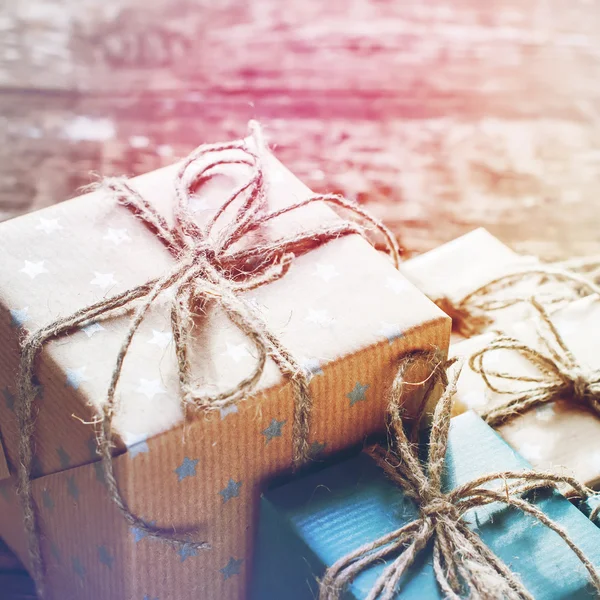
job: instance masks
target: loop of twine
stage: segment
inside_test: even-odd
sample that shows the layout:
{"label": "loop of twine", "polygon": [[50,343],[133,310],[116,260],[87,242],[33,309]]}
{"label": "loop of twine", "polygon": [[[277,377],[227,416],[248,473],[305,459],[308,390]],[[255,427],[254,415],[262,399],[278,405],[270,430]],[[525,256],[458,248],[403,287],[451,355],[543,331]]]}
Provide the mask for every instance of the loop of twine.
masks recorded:
{"label": "loop of twine", "polygon": [[[386,559],[387,564],[368,594],[367,600],[391,600],[396,597],[404,577],[422,550],[433,539],[433,567],[436,580],[445,597],[455,600],[466,597],[476,600],[533,600],[533,596],[527,591],[520,580],[484,543],[466,524],[462,517],[471,509],[497,503],[513,507],[533,517],[560,536],[584,566],[596,591],[600,596],[600,576],[591,562],[563,528],[533,504],[522,497],[525,493],[542,488],[554,488],[559,484],[568,485],[584,499],[594,493],[570,477],[535,471],[506,471],[484,475],[447,492],[442,491],[442,478],[448,442],[453,398],[460,369],[448,380],[444,363],[437,353],[420,353],[407,358],[413,360],[437,361],[434,373],[435,385],[430,387],[430,393],[438,383],[445,387],[434,414],[426,462],[420,462],[417,446],[408,439],[401,420],[397,396],[392,389],[389,407],[391,442],[389,450],[374,445],[368,452],[391,480],[402,488],[405,495],[418,505],[420,516],[413,521],[371,543],[366,544],[340,559],[327,570],[320,584],[319,600],[340,600],[345,588],[363,571]],[[486,487],[493,482],[501,484],[498,488]]]}
{"label": "loop of twine", "polygon": [[[454,299],[448,296],[441,296],[433,300],[442,310],[452,318],[454,331],[467,338],[483,333],[493,322],[493,318],[488,313],[522,303],[529,303],[532,295],[510,295],[505,298],[498,298],[496,294],[528,279],[543,282],[551,281],[567,285],[560,293],[547,293],[543,303],[551,305],[567,300],[574,299],[567,294],[567,288],[573,293],[573,297],[578,297],[593,294],[600,296],[600,285],[588,277],[586,273],[582,274],[569,269],[569,263],[555,265],[542,265],[538,267],[521,269],[498,277],[486,283],[459,299]],[[541,294],[538,299],[541,304],[542,296]]]}
{"label": "loop of twine", "polygon": [[[22,344],[16,411],[20,430],[17,490],[22,505],[31,569],[40,599],[45,595],[44,568],[31,484],[35,400],[38,392],[34,376],[36,359],[47,342],[88,324],[127,313],[133,314],[115,363],[96,433],[98,449],[109,494],[128,524],[144,532],[148,537],[174,544],[205,550],[211,548],[207,541],[195,541],[171,528],[158,528],[132,513],[117,484],[112,464],[113,420],[117,407],[115,396],[123,365],[133,338],[158,296],[166,290],[172,290],[171,321],[183,407],[190,410],[217,410],[242,400],[255,390],[269,356],[289,379],[294,391],[293,443],[292,460],[296,468],[308,460],[311,401],[308,376],[294,357],[268,329],[262,317],[243,293],[282,278],[289,269],[295,257],[342,236],[357,234],[370,241],[368,227],[356,221],[343,220],[273,241],[253,241],[251,234],[282,216],[315,203],[327,204],[351,214],[379,232],[384,239],[387,252],[398,267],[399,248],[391,232],[380,222],[357,205],[337,195],[316,195],[276,210],[269,211],[263,162],[267,151],[257,122],[250,125],[255,147],[252,151],[245,141],[200,146],[181,163],[175,179],[176,202],[173,227],[136,191],[124,180],[113,178],[104,180],[103,187],[123,206],[135,215],[159,238],[176,260],[175,266],[162,276],[79,310],[28,335]],[[243,332],[256,349],[257,360],[251,374],[227,391],[211,395],[205,393],[193,378],[191,348],[194,307],[216,301],[236,327]],[[194,191],[228,165],[243,165],[252,173],[227,199],[205,225],[197,225],[189,208],[189,200]],[[202,159],[206,161],[190,181],[186,180],[188,169]],[[229,207],[234,217],[221,229],[215,226]]]}
{"label": "loop of twine", "polygon": [[[490,409],[481,415],[491,427],[497,427],[528,411],[546,403],[560,398],[587,408],[596,416],[600,417],[600,371],[582,368],[552,322],[546,309],[535,298],[530,301],[539,322],[538,331],[539,349],[506,335],[499,335],[486,346],[469,357],[470,368],[481,376],[488,388],[496,393],[511,396],[508,400]],[[509,350],[517,353],[535,367],[539,375],[517,375],[488,367],[485,363],[485,356],[499,350]],[[526,384],[525,389],[515,389],[515,381]]]}

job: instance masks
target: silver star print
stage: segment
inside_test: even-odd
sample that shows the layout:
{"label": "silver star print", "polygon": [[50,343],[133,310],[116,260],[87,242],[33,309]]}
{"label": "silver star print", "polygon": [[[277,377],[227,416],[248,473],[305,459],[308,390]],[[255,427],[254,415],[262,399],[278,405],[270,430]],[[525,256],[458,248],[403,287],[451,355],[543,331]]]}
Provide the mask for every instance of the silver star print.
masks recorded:
{"label": "silver star print", "polygon": [[53,541],[50,546],[50,551],[56,562],[59,563],[61,562],[61,556],[59,551],[55,543]]}
{"label": "silver star print", "polygon": [[69,494],[73,497],[75,501],[78,501],[79,497],[79,490],[75,480],[75,476],[71,476],[67,478],[67,489]]}
{"label": "silver star print", "polygon": [[5,502],[10,504],[10,491],[7,485],[2,485],[0,482],[0,495],[4,498]]}
{"label": "silver star print", "polygon": [[334,265],[319,263],[317,263],[314,271],[313,272],[314,275],[320,277],[323,281],[328,282],[335,278],[339,276],[339,273]]}
{"label": "silver star print", "polygon": [[237,344],[232,344],[229,342],[227,342],[227,350],[221,355],[225,356],[227,355],[237,363],[238,363],[244,358],[250,355],[247,347],[245,343]]}
{"label": "silver star print", "polygon": [[94,271],[94,278],[90,282],[91,285],[95,285],[103,289],[106,289],[119,283],[115,279],[113,273],[101,273]]}
{"label": "silver star print", "polygon": [[199,459],[189,459],[188,457],[184,457],[184,461],[180,466],[175,469],[175,473],[177,474],[179,482],[189,477],[196,476],[196,470]]}
{"label": "silver star print", "polygon": [[310,381],[313,377],[317,376],[324,375],[321,365],[321,360],[314,358],[305,360],[302,364],[302,368],[305,373]]}
{"label": "silver star print", "polygon": [[220,417],[222,421],[226,416],[230,414],[234,414],[238,412],[238,408],[236,404],[233,403],[223,408],[220,408]]}
{"label": "silver star print", "polygon": [[173,336],[171,332],[163,332],[152,329],[152,338],[147,342],[157,346],[162,349],[166,348],[172,340]]}
{"label": "silver star print", "polygon": [[11,393],[7,386],[3,389],[3,393],[5,400],[6,405],[8,409],[14,412],[15,406],[15,395]]}
{"label": "silver star print", "polygon": [[74,557],[72,560],[72,564],[74,572],[81,578],[85,577],[86,572],[85,568],[79,559],[80,558]]}
{"label": "silver star print", "polygon": [[109,568],[112,568],[112,566],[114,559],[109,552],[106,546],[102,545],[98,547],[98,557],[100,562]]}
{"label": "silver star print", "polygon": [[184,562],[187,558],[194,557],[198,555],[196,548],[191,544],[187,543],[181,545],[178,550],[178,553],[180,557],[181,562]]}
{"label": "silver star print", "polygon": [[322,443],[317,441],[313,441],[310,446],[309,454],[311,459],[316,459],[325,449],[328,443]]}
{"label": "silver star print", "polygon": [[279,421],[273,417],[268,427],[261,432],[265,437],[265,444],[267,444],[272,440],[277,437],[282,437],[282,429],[286,422],[285,420]]}
{"label": "silver star print", "polygon": [[48,219],[41,217],[38,224],[35,229],[42,231],[47,234],[50,234],[63,229],[63,228],[58,219]]}
{"label": "silver star print", "polygon": [[157,395],[164,394],[168,391],[164,387],[159,379],[148,380],[141,377],[139,386],[136,389],[137,392],[142,394],[146,396],[150,401]]}
{"label": "silver star print", "polygon": [[83,332],[87,335],[88,338],[91,338],[94,334],[104,330],[105,328],[100,324],[95,322],[87,325],[81,328]]}
{"label": "silver star print", "polygon": [[[134,537],[134,540],[136,544],[148,536],[148,533],[142,529],[135,527],[130,527],[130,530]],[[156,525],[156,521],[149,521],[147,524],[153,527]]]}
{"label": "silver star print", "polygon": [[127,229],[119,229],[109,228],[107,232],[103,237],[103,239],[112,243],[116,246],[118,246],[122,243],[131,241],[131,240],[128,234]]}
{"label": "silver star print", "polygon": [[131,460],[140,454],[149,453],[149,448],[146,440],[145,439],[138,441],[128,447],[128,453]]}
{"label": "silver star print", "polygon": [[367,398],[365,395],[368,388],[370,387],[369,384],[362,384],[357,381],[352,391],[345,395],[350,401],[350,406],[352,406],[358,402],[363,401]]}
{"label": "silver star print", "polygon": [[57,450],[57,451],[62,469],[65,470],[70,466],[71,461],[70,457],[67,452],[66,452],[62,446],[60,446]]}
{"label": "silver star print", "polygon": [[226,487],[218,492],[223,498],[223,504],[233,498],[239,497],[240,488],[242,484],[242,481],[237,481],[237,482],[230,478],[228,483]]}
{"label": "silver star print", "polygon": [[29,319],[28,311],[30,307],[25,307],[22,309],[12,309],[9,311],[11,316],[11,321],[13,326],[20,327]]}
{"label": "silver star print", "polygon": [[241,566],[243,562],[243,559],[236,559],[230,556],[228,563],[219,571],[224,575],[224,581],[235,575],[240,575]]}
{"label": "silver star print", "polygon": [[75,369],[69,368],[66,369],[66,386],[72,387],[76,390],[78,390],[83,382],[90,380],[85,374],[87,367],[83,366]]}
{"label": "silver star print", "polygon": [[381,322],[381,327],[378,334],[386,338],[391,345],[395,340],[403,337],[403,333],[398,325],[393,324],[385,322]]}
{"label": "silver star print", "polygon": [[42,492],[42,502],[45,508],[51,511],[54,507],[55,506],[51,496],[48,490],[46,489],[45,488]]}
{"label": "silver star print", "polygon": [[48,272],[44,265],[45,261],[33,262],[25,260],[25,266],[19,271],[24,273],[33,279],[39,275]]}

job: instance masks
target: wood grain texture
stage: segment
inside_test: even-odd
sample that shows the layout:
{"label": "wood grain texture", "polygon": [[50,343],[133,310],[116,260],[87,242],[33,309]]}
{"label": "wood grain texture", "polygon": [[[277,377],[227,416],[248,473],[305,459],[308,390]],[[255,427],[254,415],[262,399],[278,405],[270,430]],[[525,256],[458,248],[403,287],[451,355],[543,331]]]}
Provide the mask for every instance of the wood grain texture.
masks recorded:
{"label": "wood grain texture", "polygon": [[91,179],[90,172],[135,175],[171,162],[204,141],[215,141],[243,135],[249,117],[261,120],[278,157],[315,191],[335,191],[360,200],[386,221],[409,249],[424,251],[481,224],[516,249],[552,258],[600,251],[600,7],[592,0],[428,0],[330,0],[326,2],[263,0],[185,0],[145,2],[141,0],[30,0],[23,2],[0,0],[0,220],[67,199]]}

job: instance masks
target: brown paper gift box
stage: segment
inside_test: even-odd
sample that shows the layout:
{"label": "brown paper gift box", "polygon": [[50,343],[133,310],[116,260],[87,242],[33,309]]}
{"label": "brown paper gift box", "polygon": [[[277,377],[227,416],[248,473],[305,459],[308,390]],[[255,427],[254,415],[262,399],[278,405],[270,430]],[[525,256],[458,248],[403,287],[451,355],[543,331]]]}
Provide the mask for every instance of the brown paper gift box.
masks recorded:
{"label": "brown paper gift box", "polygon": [[[576,406],[564,399],[558,399],[528,412],[499,427],[498,431],[504,439],[536,468],[543,470],[548,469],[573,476],[591,487],[598,487],[600,483],[600,419],[584,408]],[[575,301],[555,312],[551,319],[568,347],[581,365],[593,369],[600,368],[599,344],[597,335],[589,333],[598,331],[600,327],[600,302],[592,296]],[[489,389],[481,376],[470,369],[467,360],[458,382],[455,409],[457,414],[470,408],[480,412],[509,400],[510,396],[499,394]],[[484,357],[485,364],[494,369],[517,375],[539,375],[539,371],[518,353],[508,350],[495,350]],[[491,333],[474,337],[451,346],[450,355],[468,357],[487,345],[495,335]],[[513,325],[506,333],[533,347],[539,347],[535,323],[531,320],[526,320]],[[504,381],[503,388],[519,390],[531,384]]]}
{"label": "brown paper gift box", "polygon": [[[479,228],[401,264],[400,271],[426,295],[434,300],[445,297],[457,303],[468,294],[497,277],[541,264],[536,258],[517,254],[483,228]],[[495,311],[488,315],[495,321],[490,327],[498,327],[511,322],[516,318],[523,318],[526,309],[522,304]],[[534,291],[539,292],[539,288],[529,281],[519,285],[519,293],[526,295]],[[453,332],[453,342],[465,338]],[[514,287],[506,292],[514,295]],[[501,292],[498,297],[504,297]]]}
{"label": "brown paper gift box", "polygon": [[[258,496],[267,480],[290,469],[293,402],[290,386],[270,362],[255,396],[229,409],[183,423],[167,309],[158,303],[140,328],[126,360],[119,392],[119,411],[114,423],[118,456],[114,461],[119,484],[133,512],[159,526],[198,530],[191,539],[208,539],[213,549],[201,552],[143,538],[129,529],[106,493],[94,448],[92,421],[103,399],[128,318],[101,322],[46,345],[36,370],[43,391],[36,420],[34,494],[42,531],[42,547],[52,598],[226,599],[243,597],[251,553]],[[383,429],[386,388],[392,378],[397,357],[413,349],[448,348],[450,320],[359,236],[342,237],[298,258],[283,279],[248,293],[270,327],[311,374],[313,404],[310,440],[316,457],[361,442],[366,435]],[[13,412],[19,336],[24,329],[29,331],[109,295],[156,277],[172,265],[172,259],[155,237],[113,200],[97,192],[0,225],[0,250],[5,258],[0,266],[0,387],[7,401],[0,404],[0,422],[9,468],[17,459],[18,430]],[[252,350],[218,310],[210,310],[198,320],[198,376],[213,390],[224,388],[248,374],[253,364]],[[134,179],[134,185],[167,219],[171,213],[174,166]],[[297,201],[311,192],[270,156],[267,169],[271,207]],[[26,562],[18,507],[8,479],[2,484],[0,532]],[[207,186],[193,201],[200,219],[216,208],[233,186],[238,173]],[[287,233],[337,217],[326,207],[311,207],[290,215],[279,224]],[[416,412],[420,399],[415,389],[406,402],[407,417]],[[427,374],[414,372],[415,381]]]}

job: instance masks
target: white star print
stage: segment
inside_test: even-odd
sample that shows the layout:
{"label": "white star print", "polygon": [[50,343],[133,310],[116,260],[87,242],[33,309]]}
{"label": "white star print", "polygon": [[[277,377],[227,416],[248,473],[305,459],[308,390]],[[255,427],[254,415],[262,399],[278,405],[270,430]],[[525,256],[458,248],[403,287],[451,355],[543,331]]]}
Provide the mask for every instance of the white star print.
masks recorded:
{"label": "white star print", "polygon": [[157,395],[166,393],[166,390],[162,384],[159,379],[150,380],[142,378],[141,377],[139,386],[136,389],[136,391],[146,396],[150,401]]}
{"label": "white star print", "polygon": [[114,278],[114,273],[109,273],[105,274],[93,271],[95,276],[90,282],[92,285],[96,285],[104,289],[117,284],[117,282]]}
{"label": "white star print", "polygon": [[339,273],[334,265],[319,263],[317,263],[314,271],[313,272],[314,275],[320,277],[323,281],[328,282],[338,276],[339,276]]}
{"label": "white star print", "polygon": [[109,228],[103,239],[111,242],[118,246],[123,242],[127,242],[132,241],[128,234],[127,229],[119,229]]}
{"label": "white star print", "polygon": [[220,409],[220,417],[222,421],[226,416],[230,414],[234,414],[238,412],[238,408],[236,404],[232,404],[230,405]]}
{"label": "white star print", "polygon": [[45,261],[31,262],[26,260],[25,265],[20,271],[28,275],[32,279],[39,275],[43,273],[47,273],[48,271],[44,266]]}
{"label": "white star print", "polygon": [[64,229],[60,224],[58,219],[46,219],[41,216],[39,223],[36,227],[36,230],[40,230],[46,232],[44,233],[48,234]]}
{"label": "white star print", "polygon": [[237,364],[245,357],[249,356],[249,352],[247,347],[245,343],[237,344],[232,344],[229,342],[227,342],[227,350],[221,355],[227,355],[233,359]]}
{"label": "white star print", "polygon": [[542,457],[543,453],[542,446],[538,444],[527,442],[525,442],[518,445],[518,452],[527,460],[532,463],[540,461]]}
{"label": "white star print", "polygon": [[90,323],[90,324],[84,327],[82,327],[82,331],[84,331],[88,337],[89,338],[90,338],[96,333],[100,331],[104,330],[104,328],[101,324],[97,323]]}
{"label": "white star print", "polygon": [[162,349],[164,349],[168,346],[171,341],[173,336],[171,332],[163,332],[152,329],[153,338],[147,341],[149,344],[153,344],[158,346]]}
{"label": "white star print", "polygon": [[75,369],[68,368],[66,369],[67,381],[67,385],[77,390],[83,382],[90,380],[85,374],[87,367],[83,366]]}
{"label": "white star print", "polygon": [[308,322],[313,323],[319,325],[323,327],[327,327],[332,325],[334,321],[333,317],[330,316],[326,310],[322,309],[309,309],[309,315],[304,319]]}
{"label": "white star print", "polygon": [[396,294],[399,294],[407,290],[411,287],[409,283],[405,280],[398,276],[396,277],[388,277],[385,286]]}

